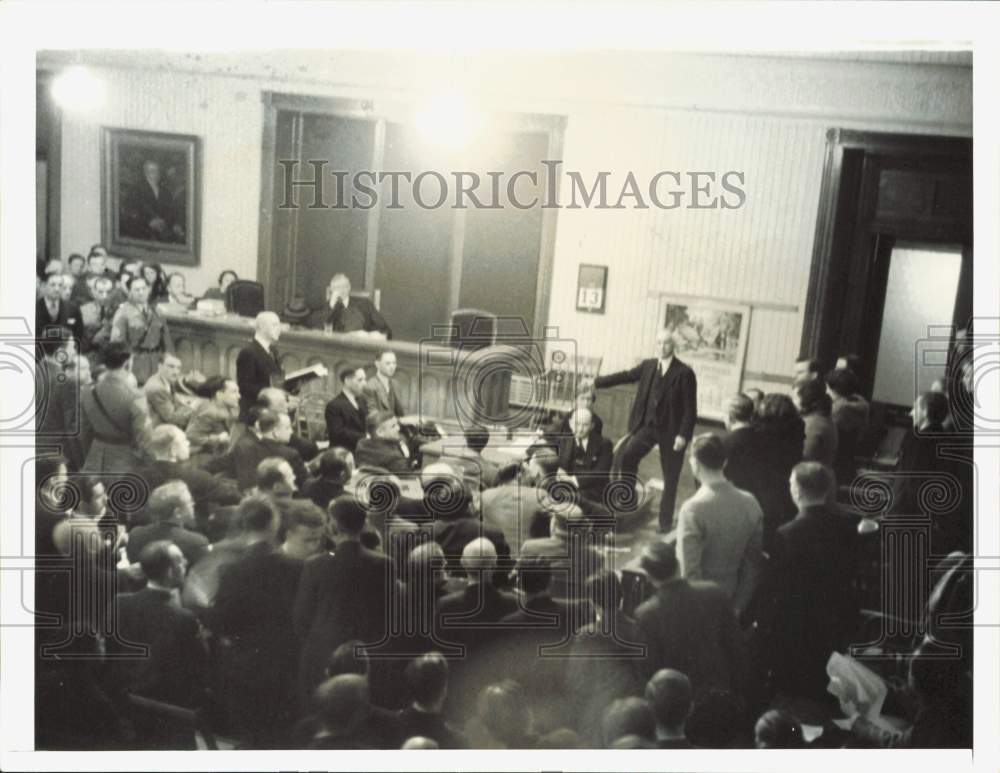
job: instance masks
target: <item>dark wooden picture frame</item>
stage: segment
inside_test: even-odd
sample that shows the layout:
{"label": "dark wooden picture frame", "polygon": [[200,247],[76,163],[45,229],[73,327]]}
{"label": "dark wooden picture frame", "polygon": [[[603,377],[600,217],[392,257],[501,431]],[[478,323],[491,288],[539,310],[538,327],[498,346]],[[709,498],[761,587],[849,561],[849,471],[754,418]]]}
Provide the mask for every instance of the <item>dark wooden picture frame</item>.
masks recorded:
{"label": "dark wooden picture frame", "polygon": [[102,240],[112,255],[175,264],[194,266],[200,263],[201,168],[200,139],[196,136],[160,133],[103,127],[102,132]]}
{"label": "dark wooden picture frame", "polygon": [[[608,267],[604,265],[588,264],[580,264],[578,272],[578,285],[576,297],[576,310],[585,313],[604,314],[606,305]],[[599,303],[592,300],[594,291],[599,291]],[[591,301],[586,297],[586,293],[591,293]]]}

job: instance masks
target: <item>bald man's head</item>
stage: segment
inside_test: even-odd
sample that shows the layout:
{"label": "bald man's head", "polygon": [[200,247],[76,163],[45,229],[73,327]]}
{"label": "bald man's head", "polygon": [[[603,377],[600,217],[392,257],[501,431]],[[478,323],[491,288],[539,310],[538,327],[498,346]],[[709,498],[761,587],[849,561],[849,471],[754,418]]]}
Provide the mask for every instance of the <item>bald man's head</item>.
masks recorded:
{"label": "bald man's head", "polygon": [[271,342],[275,342],[279,339],[281,331],[281,325],[279,317],[275,312],[265,311],[258,314],[255,320],[255,331],[258,336]]}
{"label": "bald man's head", "polygon": [[468,572],[473,572],[477,570],[491,570],[495,568],[497,563],[497,552],[492,542],[485,538],[478,538],[468,543],[463,550],[461,560],[462,567]]}

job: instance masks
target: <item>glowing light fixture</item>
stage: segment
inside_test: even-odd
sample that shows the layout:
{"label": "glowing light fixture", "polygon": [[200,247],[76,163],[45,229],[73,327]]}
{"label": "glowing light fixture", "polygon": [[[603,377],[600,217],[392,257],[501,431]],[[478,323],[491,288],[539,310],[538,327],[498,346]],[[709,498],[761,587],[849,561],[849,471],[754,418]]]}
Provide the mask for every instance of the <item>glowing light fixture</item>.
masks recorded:
{"label": "glowing light fixture", "polygon": [[103,105],[105,96],[105,83],[86,68],[81,66],[74,66],[64,71],[52,83],[52,95],[57,104],[64,109],[72,111],[87,111],[96,109]]}
{"label": "glowing light fixture", "polygon": [[453,92],[434,95],[416,115],[416,124],[425,139],[432,144],[445,147],[465,147],[478,137],[484,128],[485,120],[482,112],[475,109],[461,94]]}

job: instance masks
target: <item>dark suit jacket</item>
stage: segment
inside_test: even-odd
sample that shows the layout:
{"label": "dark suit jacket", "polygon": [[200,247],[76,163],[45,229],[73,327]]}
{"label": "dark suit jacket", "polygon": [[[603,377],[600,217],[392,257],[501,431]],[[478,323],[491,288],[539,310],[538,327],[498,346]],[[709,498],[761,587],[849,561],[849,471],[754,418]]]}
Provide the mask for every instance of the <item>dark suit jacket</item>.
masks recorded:
{"label": "dark suit jacket", "polygon": [[696,694],[707,688],[742,691],[744,684],[746,663],[743,639],[728,595],[713,583],[676,578],[664,584],[655,595],[639,606],[635,613],[637,641],[648,646],[645,660],[637,661],[644,681],[660,668],[673,668],[687,675]]}
{"label": "dark suit jacket", "polygon": [[737,488],[749,490],[753,483],[754,471],[755,434],[750,426],[738,428],[726,433],[722,438],[726,453],[725,475]]}
{"label": "dark suit jacket", "polygon": [[468,648],[467,655],[473,654],[491,639],[496,638],[502,629],[496,625],[492,628],[482,626],[497,623],[508,615],[515,613],[518,609],[517,598],[512,594],[498,589],[490,583],[473,582],[463,589],[442,597],[437,607],[436,633],[440,641],[463,645]]}
{"label": "dark suit jacket", "polygon": [[595,427],[589,434],[586,451],[578,459],[578,445],[575,437],[570,436],[562,446],[558,465],[570,474],[579,476],[580,490],[589,497],[600,501],[607,482],[612,462],[613,450],[611,441],[603,437]]}
{"label": "dark suit jacket", "polygon": [[243,433],[236,441],[231,449],[223,455],[210,459],[205,465],[205,469],[210,472],[221,472],[235,479],[239,488],[244,491],[256,485],[256,470],[260,462],[269,457],[280,457],[288,461],[295,474],[297,485],[302,487],[308,479],[308,472],[299,453],[289,446],[270,439],[259,439],[251,429]]}
{"label": "dark suit jacket", "polygon": [[333,481],[320,477],[311,478],[301,489],[302,496],[311,500],[318,506],[325,510],[331,501],[344,493],[344,487],[343,483]]}
{"label": "dark suit jacket", "polygon": [[240,495],[235,485],[231,482],[214,476],[204,470],[187,463],[158,460],[150,463],[142,469],[141,475],[146,482],[150,491],[171,480],[182,480],[188,487],[195,502],[196,510],[200,516],[205,517],[217,506],[232,505],[239,503]]}
{"label": "dark suit jacket", "polygon": [[498,567],[501,571],[510,568],[511,549],[503,533],[500,529],[485,525],[479,518],[469,516],[446,520],[435,520],[433,524],[433,539],[442,547],[449,569],[457,571],[460,567],[460,562],[462,551],[468,543],[481,537],[488,539],[494,544],[498,557]]}
{"label": "dark suit jacket", "polygon": [[852,632],[859,608],[858,601],[852,591],[858,549],[857,516],[843,511],[834,512],[821,505],[804,508],[793,520],[777,529],[772,548],[773,582],[778,594],[777,608],[781,610],[777,625],[777,662],[789,685],[794,684],[803,690],[814,689],[818,695],[825,688],[825,664],[831,652],[841,646]]}
{"label": "dark suit jacket", "polygon": [[383,468],[391,472],[408,472],[411,468],[411,460],[404,456],[398,441],[381,438],[373,438],[361,437],[358,442],[355,453],[355,461],[358,466],[366,465]]}
{"label": "dark suit jacket", "polygon": [[299,644],[293,629],[292,611],[304,562],[289,558],[267,541],[252,546],[247,553],[222,570],[214,606],[206,612],[206,621],[214,633],[226,638],[219,648],[227,683],[238,685],[235,694],[246,696],[248,702],[266,705],[246,706],[263,721],[282,707],[295,706],[295,679],[298,666]]}
{"label": "dark suit jacket", "polygon": [[240,393],[241,418],[246,419],[248,410],[255,402],[261,389],[272,386],[272,380],[283,383],[283,370],[279,362],[276,348],[272,345],[270,353],[263,348],[255,338],[238,353],[236,364],[236,378]]}
{"label": "dark suit jacket", "polygon": [[343,446],[353,453],[357,447],[359,440],[366,435],[367,403],[363,397],[357,398],[359,408],[356,410],[342,391],[326,405],[325,416],[328,432],[330,447]]}
{"label": "dark suit jacket", "polygon": [[387,598],[393,584],[390,561],[386,555],[363,548],[358,542],[340,542],[334,555],[322,554],[307,561],[300,580],[293,610],[295,632],[303,643],[300,665],[300,700],[307,700],[316,686],[320,683],[327,660],[336,647],[349,640],[358,639],[366,643],[377,643],[385,637],[388,605]]}
{"label": "dark suit jacket", "polygon": [[[667,440],[680,435],[690,442],[697,417],[697,382],[693,370],[674,356],[669,367],[656,403],[653,423],[661,438]],[[654,388],[661,388],[657,383],[659,377],[659,359],[647,359],[634,368],[595,379],[595,388],[603,388],[621,384],[638,382],[636,396],[631,409],[628,427],[630,434],[642,427],[645,408]]]}
{"label": "dark suit jacket", "polygon": [[386,335],[387,339],[392,339],[392,332],[386,321],[370,300],[366,298],[352,296],[349,301],[349,306],[346,310],[341,304],[331,310],[328,305],[320,309],[315,316],[321,317],[322,323],[331,322],[334,332],[347,333],[354,332],[359,330],[380,332]]}
{"label": "dark suit jacket", "polygon": [[396,390],[395,380],[390,380],[390,390],[386,388],[377,374],[366,380],[365,393],[370,409],[388,412],[398,417],[404,415],[405,412]]}
{"label": "dark suit jacket", "polygon": [[208,661],[207,651],[198,637],[199,628],[194,614],[174,603],[169,592],[157,589],[146,588],[135,593],[119,595],[117,599],[118,631],[122,639],[130,643],[149,646],[149,658],[131,658],[114,661],[120,668],[120,673],[129,689],[140,695],[186,706],[198,706],[206,682]]}
{"label": "dark suit jacket", "polygon": [[170,521],[135,527],[129,534],[129,539],[126,550],[130,562],[137,562],[144,547],[158,540],[166,540],[174,543],[181,550],[191,567],[208,552],[209,542],[204,535],[184,528],[175,521]]}
{"label": "dark suit jacket", "polygon": [[37,339],[46,339],[46,330],[58,329],[60,336],[70,335],[76,340],[78,351],[82,347],[84,340],[83,318],[79,308],[76,304],[60,300],[57,314],[53,318],[49,313],[44,298],[39,298],[36,303],[36,321],[35,334]]}

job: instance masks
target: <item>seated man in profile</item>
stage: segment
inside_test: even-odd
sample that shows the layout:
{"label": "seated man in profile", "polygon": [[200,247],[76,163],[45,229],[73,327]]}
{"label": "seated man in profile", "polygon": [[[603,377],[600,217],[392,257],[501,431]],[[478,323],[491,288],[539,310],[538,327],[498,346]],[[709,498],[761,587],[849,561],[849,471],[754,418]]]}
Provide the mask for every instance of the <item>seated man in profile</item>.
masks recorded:
{"label": "seated man in profile", "polygon": [[409,456],[409,452],[401,438],[399,421],[396,416],[388,412],[374,411],[367,416],[367,426],[370,436],[359,439],[355,455],[357,464],[361,466],[372,466],[382,468],[391,472],[406,472],[413,468],[413,461]]}
{"label": "seated man in profile", "polygon": [[391,339],[393,333],[385,320],[369,299],[361,297],[352,297],[350,280],[341,272],[332,277],[328,290],[328,308],[322,310],[322,322],[334,332],[345,333],[373,333],[384,339]]}

